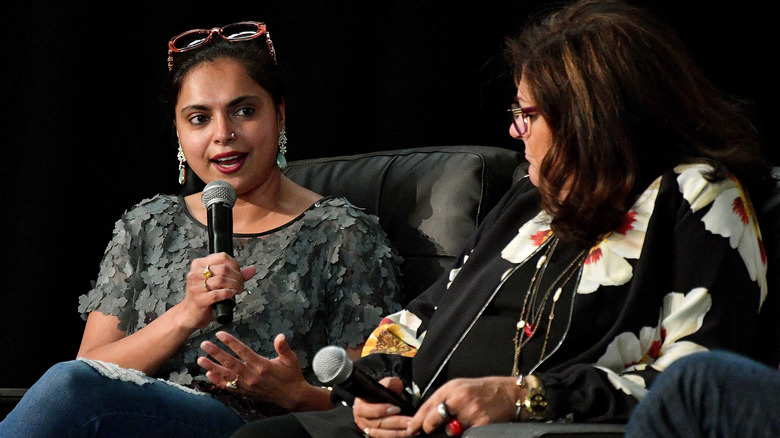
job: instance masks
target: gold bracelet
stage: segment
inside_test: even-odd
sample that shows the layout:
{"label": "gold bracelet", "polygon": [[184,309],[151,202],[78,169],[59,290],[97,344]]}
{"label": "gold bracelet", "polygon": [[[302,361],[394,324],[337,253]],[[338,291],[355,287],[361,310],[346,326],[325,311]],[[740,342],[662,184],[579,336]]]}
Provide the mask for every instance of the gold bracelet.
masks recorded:
{"label": "gold bracelet", "polygon": [[[518,398],[515,403],[515,411],[514,416],[512,421],[520,421],[520,415],[522,411],[524,404],[522,399]],[[526,386],[522,374],[519,374],[515,383],[518,389],[524,388]]]}
{"label": "gold bracelet", "polygon": [[528,387],[528,395],[523,399],[516,400],[515,405],[515,410],[514,421],[519,421],[522,410],[525,409],[529,414],[529,419],[536,421],[546,420],[548,404],[545,392],[540,381],[535,375],[529,375],[524,378],[521,374],[516,381],[516,385],[519,389]]}

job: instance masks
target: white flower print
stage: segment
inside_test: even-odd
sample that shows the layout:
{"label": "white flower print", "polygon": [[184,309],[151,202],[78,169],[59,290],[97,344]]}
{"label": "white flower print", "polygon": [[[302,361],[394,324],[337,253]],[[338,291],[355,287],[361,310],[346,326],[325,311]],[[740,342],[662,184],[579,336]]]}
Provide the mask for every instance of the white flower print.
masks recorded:
{"label": "white flower print", "polygon": [[512,263],[521,263],[534,253],[552,234],[550,225],[551,219],[548,213],[541,211],[535,218],[525,223],[518,231],[518,233],[502,251],[501,256],[506,260]]}
{"label": "white flower print", "polygon": [[596,367],[605,371],[610,382],[618,389],[622,391],[626,394],[635,396],[640,401],[647,393],[646,383],[642,377],[634,375],[627,375],[621,376],[611,370],[599,367]]}
{"label": "white flower print", "polygon": [[707,181],[703,174],[713,169],[709,165],[699,164],[680,166],[674,169],[678,174],[678,182],[682,195],[691,206],[691,211],[696,212],[707,206],[712,205],[702,219],[708,231],[729,239],[731,247],[737,249],[745,264],[751,279],[758,282],[761,289],[761,304],[764,300],[767,292],[766,272],[767,268],[765,251],[753,208],[741,185],[731,176],[718,182]]}
{"label": "white flower print", "polygon": [[643,245],[648,223],[654,207],[660,183],[660,177],[649,186],[641,195],[626,215],[620,228],[609,234],[590,250],[584,264],[582,277],[577,292],[583,294],[593,293],[601,286],[615,286],[624,284],[631,280],[633,273],[632,267],[626,259],[638,259]]}
{"label": "white flower print", "polygon": [[[641,253],[648,222],[653,210],[660,183],[659,177],[640,196],[630,211],[626,214],[624,222],[619,229],[611,233],[591,249],[584,263],[582,276],[578,286],[578,293],[592,293],[600,286],[611,286],[626,284],[633,277],[633,269],[626,259],[637,259]],[[550,226],[551,218],[546,212],[540,212],[535,218],[522,226],[515,237],[502,251],[502,258],[512,263],[521,263],[533,254],[552,234]]]}
{"label": "white flower print", "polygon": [[691,341],[680,341],[685,337],[697,332],[701,327],[705,316],[712,306],[712,298],[706,288],[696,288],[685,294],[673,292],[665,295],[659,318],[659,325],[655,327],[643,327],[638,336],[633,333],[625,332],[620,334],[610,343],[605,353],[596,363],[596,367],[607,372],[616,387],[629,394],[641,397],[642,391],[636,392],[638,375],[622,375],[626,372],[644,369],[648,366],[662,372],[670,363],[683,356],[699,351],[703,351],[707,349]]}

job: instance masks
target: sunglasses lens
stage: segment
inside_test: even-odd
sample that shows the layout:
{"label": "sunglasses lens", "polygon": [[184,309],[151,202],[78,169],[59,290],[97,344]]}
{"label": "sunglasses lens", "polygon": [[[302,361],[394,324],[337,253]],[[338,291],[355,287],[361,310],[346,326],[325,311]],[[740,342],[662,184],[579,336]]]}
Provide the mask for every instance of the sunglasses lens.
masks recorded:
{"label": "sunglasses lens", "polygon": [[225,26],[221,30],[222,37],[232,41],[238,41],[251,39],[256,37],[264,31],[264,29],[258,25],[253,23],[236,23]]}
{"label": "sunglasses lens", "polygon": [[205,30],[198,30],[184,33],[175,38],[173,42],[175,48],[179,50],[184,51],[197,47],[203,43],[209,36],[210,32]]}

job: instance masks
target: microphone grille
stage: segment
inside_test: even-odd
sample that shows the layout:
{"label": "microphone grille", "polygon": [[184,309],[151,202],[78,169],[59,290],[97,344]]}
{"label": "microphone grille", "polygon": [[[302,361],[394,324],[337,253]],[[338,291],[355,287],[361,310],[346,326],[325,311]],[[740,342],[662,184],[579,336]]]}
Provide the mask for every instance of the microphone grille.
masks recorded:
{"label": "microphone grille", "polygon": [[313,370],[318,379],[325,385],[331,385],[343,383],[352,374],[353,364],[343,348],[335,346],[326,346],[317,352],[314,357],[312,363]]}
{"label": "microphone grille", "polygon": [[225,204],[230,208],[234,207],[236,200],[236,195],[235,190],[228,182],[221,180],[214,180],[207,184],[204,189],[202,195],[202,201],[207,209],[212,204],[217,202]]}

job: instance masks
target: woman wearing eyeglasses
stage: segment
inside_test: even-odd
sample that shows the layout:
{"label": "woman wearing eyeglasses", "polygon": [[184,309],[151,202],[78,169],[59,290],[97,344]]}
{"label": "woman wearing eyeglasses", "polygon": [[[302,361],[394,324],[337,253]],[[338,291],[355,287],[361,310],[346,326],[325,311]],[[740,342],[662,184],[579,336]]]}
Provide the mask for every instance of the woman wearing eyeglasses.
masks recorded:
{"label": "woman wearing eyeglasses", "polygon": [[352,409],[297,413],[252,423],[233,437],[399,437],[424,433],[457,435],[467,428],[497,422],[524,421],[624,422],[655,379],[672,362],[694,352],[717,348],[747,352],[767,289],[765,252],[751,199],[759,201],[771,183],[766,163],[760,157],[754,129],[732,101],[716,91],[693,64],[672,32],[641,10],[615,1],[578,1],[542,19],[523,26],[521,34],[508,40],[507,56],[518,88],[508,132],[524,143],[529,177],[512,188],[467,243],[460,262],[444,277],[374,332],[357,364],[393,390],[408,397],[417,409],[413,416],[400,415],[397,406],[357,399]]}
{"label": "woman wearing eyeglasses", "polygon": [[[328,390],[312,384],[311,358],[323,345],[343,345],[354,356],[383,315],[401,309],[396,303],[400,292],[397,258],[375,218],[364,214],[340,197],[325,198],[290,181],[281,172],[286,163],[285,106],[281,76],[271,39],[263,23],[245,22],[214,29],[188,31],[170,40],[168,63],[170,72],[166,96],[178,140],[180,184],[186,181],[185,162],[203,182],[226,180],[235,190],[237,199],[232,209],[234,258],[224,253],[208,254],[207,213],[199,193],[185,197],[159,195],[132,208],[116,224],[113,241],[108,245],[94,289],[80,298],[79,309],[87,321],[77,360],[57,365],[35,384],[0,426],[0,437],[122,436],[209,437],[227,436],[249,420],[290,411],[332,408]],[[234,321],[222,326],[212,318],[212,304],[235,298]]]}

